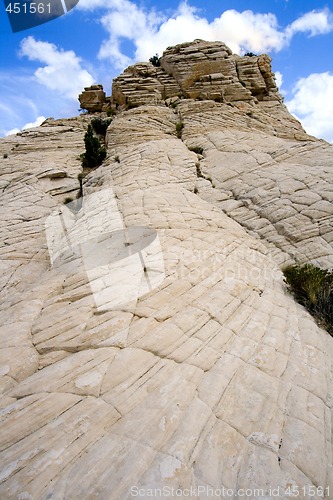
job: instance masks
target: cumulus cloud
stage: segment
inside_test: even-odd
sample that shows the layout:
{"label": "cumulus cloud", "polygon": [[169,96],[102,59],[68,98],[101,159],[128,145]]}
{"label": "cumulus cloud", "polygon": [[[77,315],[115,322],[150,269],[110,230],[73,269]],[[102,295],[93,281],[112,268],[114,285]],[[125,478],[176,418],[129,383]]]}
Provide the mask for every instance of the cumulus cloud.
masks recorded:
{"label": "cumulus cloud", "polygon": [[[223,40],[235,52],[241,54],[248,50],[257,53],[279,51],[289,44],[294,34],[299,32],[308,33],[312,36],[329,32],[333,29],[332,15],[328,9],[309,12],[297,19],[283,30],[279,27],[276,15],[269,13],[255,13],[250,10],[239,12],[233,9],[224,11],[221,15],[210,22],[204,17],[200,15],[200,10],[190,5],[186,2],[182,2],[174,13],[168,16],[137,6],[132,0],[80,0],[78,8],[85,10],[101,9],[100,20],[109,37],[103,42],[99,54],[100,59],[110,59],[118,69],[122,69],[126,66],[138,60],[147,60],[156,52],[161,54],[167,46],[199,38],[210,40]],[[121,43],[125,40],[131,41],[135,48],[131,58],[122,51]]]}
{"label": "cumulus cloud", "polygon": [[[251,10],[240,13],[234,10],[225,11],[221,16],[210,23],[204,18],[199,16],[196,9],[186,4],[181,4],[175,16],[168,19],[159,25],[158,29],[142,30],[142,35],[132,40],[136,46],[135,59],[147,60],[151,55],[153,50],[162,53],[166,46],[199,38],[210,40],[223,40],[235,53],[242,53],[246,51],[263,52],[274,49],[279,50],[284,42],[283,35],[277,31],[277,20],[273,14],[254,14]],[[112,25],[108,25],[109,31],[113,30]]]}
{"label": "cumulus cloud", "polygon": [[300,32],[308,32],[312,36],[329,33],[333,28],[333,16],[327,8],[320,11],[312,11],[305,14],[296,20],[288,26],[286,30],[286,34],[288,38],[292,37],[295,33]]}
{"label": "cumulus cloud", "polygon": [[275,78],[277,87],[278,87],[280,91],[281,89],[281,87],[283,83],[283,76],[281,72],[277,71],[275,73]]}
{"label": "cumulus cloud", "polygon": [[20,129],[19,128],[16,128],[12,129],[4,133],[4,136],[8,136],[18,134],[16,133],[20,132]]}
{"label": "cumulus cloud", "polygon": [[317,137],[326,139],[329,142],[333,142],[333,74],[327,72],[323,73],[312,74],[305,78],[302,78],[298,81],[293,90],[294,97],[286,103],[288,109],[299,118],[307,132]]}
{"label": "cumulus cloud", "polygon": [[248,50],[260,53],[275,50],[281,50],[285,42],[284,34],[278,30],[278,24],[276,16],[272,14],[256,14],[249,10],[240,13],[234,10],[229,10],[224,12],[221,16],[213,21],[210,26],[213,31],[213,39],[223,39],[235,53],[242,53]]}
{"label": "cumulus cloud", "polygon": [[[146,12],[128,0],[124,0],[121,2],[113,2],[116,6],[101,18],[101,23],[109,35],[109,39],[103,42],[99,52],[99,57],[102,59],[108,58],[115,62],[117,67],[121,68],[128,65],[132,62],[130,57],[122,53],[121,48],[121,40],[126,39],[136,41],[144,40],[146,36],[152,33],[155,34],[157,30],[157,25],[159,18],[152,12]],[[150,54],[148,58],[152,55],[150,46]]]}
{"label": "cumulus cloud", "polygon": [[36,120],[34,122],[30,122],[26,124],[21,128],[23,129],[15,128],[6,132],[4,135],[7,136],[14,134],[16,134],[22,130],[24,130],[40,126],[46,119],[46,117],[44,116],[38,116]]}
{"label": "cumulus cloud", "polygon": [[[197,9],[185,3],[181,4],[174,15],[166,19],[156,18],[156,13],[146,12],[139,8],[129,0],[125,0],[101,17],[101,23],[109,35],[109,39],[104,42],[99,53],[99,58],[109,58],[116,64],[119,69],[137,60],[147,60],[155,53],[162,53],[167,46],[199,38],[210,40],[223,40],[235,53],[242,53],[246,51],[263,52],[281,49],[285,42],[285,35],[279,31],[276,16],[272,14],[256,14],[249,10],[241,13],[234,10],[227,10],[211,22],[204,18],[199,16]],[[136,49],[132,59],[121,52],[121,41],[125,39],[132,41]]]}
{"label": "cumulus cloud", "polygon": [[38,116],[36,120],[34,122],[30,122],[23,126],[22,129],[23,130],[32,128],[40,126],[46,119],[46,117],[44,116]]}
{"label": "cumulus cloud", "polygon": [[35,78],[37,82],[65,97],[70,98],[77,98],[77,96],[84,86],[88,86],[94,83],[94,78],[87,70],[83,69],[81,60],[72,50],[66,51],[60,49],[52,43],[35,40],[34,36],[30,36],[22,40],[20,48],[20,55],[28,57],[29,60],[39,62],[46,65],[38,68],[34,73]]}

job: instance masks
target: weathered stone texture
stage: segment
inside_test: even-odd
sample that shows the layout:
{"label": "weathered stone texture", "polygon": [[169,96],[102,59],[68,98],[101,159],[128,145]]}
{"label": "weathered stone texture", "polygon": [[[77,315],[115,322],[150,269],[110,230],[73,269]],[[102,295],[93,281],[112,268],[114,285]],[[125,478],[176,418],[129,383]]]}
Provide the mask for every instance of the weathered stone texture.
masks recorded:
{"label": "weathered stone texture", "polygon": [[112,99],[119,105],[125,107],[133,107],[145,104],[156,104],[168,98],[176,95],[180,93],[180,88],[175,80],[167,75],[161,68],[153,66],[151,63],[140,63],[129,67],[118,77],[113,80],[112,91]]}
{"label": "weathered stone texture", "polygon": [[250,90],[251,94],[259,100],[282,100],[278,95],[278,90],[271,69],[271,60],[269,56],[265,54],[255,57],[250,57],[246,56],[241,58],[236,58],[236,65],[239,81],[244,85],[246,89]]}
{"label": "weathered stone texture", "polygon": [[199,40],[189,43],[183,43],[167,49],[160,59],[160,67],[155,67],[150,63],[139,63],[129,67],[118,77],[113,81],[112,92],[113,103],[125,107],[133,107],[145,104],[156,104],[168,98],[176,96],[203,100],[210,99],[220,102],[231,102],[244,101],[255,102],[265,100],[283,102],[276,86],[270,63],[271,59],[265,54],[253,57],[242,57],[232,54],[231,50],[222,42],[207,42]]}
{"label": "weathered stone texture", "polygon": [[104,91],[102,85],[98,84],[99,85],[94,85],[85,88],[83,92],[79,96],[79,100],[81,108],[86,110],[89,112],[100,112],[102,111],[106,101],[106,95]]}
{"label": "weathered stone texture", "polygon": [[[332,184],[332,146],[308,136],[278,101],[223,103],[182,99],[174,107],[146,105],[118,113],[107,130],[107,160],[84,179],[84,196],[112,187],[126,228],[136,226],[154,228],[159,234],[166,276],[158,288],[125,305],[101,312],[96,309],[85,269],[70,273],[51,266],[45,236],[45,220],[54,209],[60,210],[65,195],[78,193],[79,154],[83,151],[83,138],[89,116],[46,122],[42,127],[0,140],[1,170],[1,286],[0,371],[2,378],[0,405],[0,498],[54,499],[97,498],[121,500],[131,498],[131,488],[195,488],[263,489],[252,498],[270,498],[269,488],[278,488],[280,499],[291,498],[285,493],[290,484],[297,488],[300,500],[311,496],[302,492],[311,486],[332,488],[332,339],[286,291],[280,265],[295,258],[329,267],[333,265]],[[249,87],[265,90],[259,72]],[[102,201],[95,212],[104,218],[109,208]],[[176,136],[176,122],[184,123],[181,139]],[[206,51],[214,57],[214,43]],[[320,500],[320,492],[310,498]]]}

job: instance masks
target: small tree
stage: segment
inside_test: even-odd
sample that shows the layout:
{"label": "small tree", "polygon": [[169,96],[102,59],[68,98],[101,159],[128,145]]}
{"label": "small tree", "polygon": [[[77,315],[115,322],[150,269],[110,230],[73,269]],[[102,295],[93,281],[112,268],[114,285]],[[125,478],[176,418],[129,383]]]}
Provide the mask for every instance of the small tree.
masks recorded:
{"label": "small tree", "polygon": [[160,65],[160,58],[158,54],[156,54],[149,59],[149,60],[155,67],[159,67]]}
{"label": "small tree", "polygon": [[100,118],[94,118],[91,120],[91,124],[95,132],[100,135],[105,136],[106,134],[107,129],[110,124],[112,120],[111,118],[108,118],[104,120],[103,119],[99,117]]}
{"label": "small tree", "polygon": [[184,127],[184,123],[183,122],[180,122],[176,123],[176,134],[178,138],[181,138],[182,136],[182,132]]}
{"label": "small tree", "polygon": [[257,57],[257,55],[255,53],[251,52],[247,52],[243,55],[245,56],[252,57]]}
{"label": "small tree", "polygon": [[93,168],[98,166],[102,163],[106,156],[106,150],[102,147],[98,138],[94,136],[93,129],[90,123],[84,138],[86,152],[81,155],[82,161],[82,166],[86,168]]}

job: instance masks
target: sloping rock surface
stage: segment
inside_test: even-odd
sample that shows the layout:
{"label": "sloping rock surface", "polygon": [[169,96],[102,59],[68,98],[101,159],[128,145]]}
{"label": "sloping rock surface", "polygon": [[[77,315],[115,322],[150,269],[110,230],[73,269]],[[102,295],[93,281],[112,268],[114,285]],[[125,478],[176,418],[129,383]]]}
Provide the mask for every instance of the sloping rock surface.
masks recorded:
{"label": "sloping rock surface", "polygon": [[[298,498],[322,498],[320,487],[332,490],[332,339],[286,291],[280,265],[297,259],[331,267],[333,262],[332,237],[332,146],[308,136],[278,101],[232,104],[184,99],[174,106],[145,105],[117,114],[107,131],[107,160],[83,180],[84,199],[99,201],[91,209],[91,224],[87,238],[93,236],[99,219],[107,231],[111,210],[102,191],[113,192],[113,211],[119,210],[124,228],[143,227],[158,231],[165,277],[157,287],[117,306],[99,309],[87,268],[51,265],[46,229],[50,214],[69,215],[63,201],[68,194],[77,195],[84,132],[91,116],[45,122],[42,127],[0,140],[1,168],[1,292],[0,367],[2,378],[0,450],[0,497],[21,499],[134,498],[139,488],[144,499],[156,488],[183,490],[183,498],[208,498],[208,487],[215,492],[213,498],[221,498],[221,489],[253,491],[247,498],[272,498],[273,488],[277,498],[289,498],[290,487],[299,493]],[[146,281],[156,270],[157,259],[140,277]],[[71,231],[79,227],[85,200]],[[184,124],[179,138],[176,131],[176,123]]]}

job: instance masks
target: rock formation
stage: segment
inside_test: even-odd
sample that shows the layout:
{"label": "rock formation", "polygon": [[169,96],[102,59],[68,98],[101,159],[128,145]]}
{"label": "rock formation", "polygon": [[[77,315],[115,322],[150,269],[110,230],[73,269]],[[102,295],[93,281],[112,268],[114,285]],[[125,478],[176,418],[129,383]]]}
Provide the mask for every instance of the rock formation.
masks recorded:
{"label": "rock formation", "polygon": [[[333,490],[332,459],[332,378],[333,340],[291,296],[284,285],[281,266],[296,259],[329,268],[333,265],[332,187],[332,146],[305,133],[298,121],[291,117],[278,96],[267,56],[243,58],[233,55],[224,44],[198,41],[166,49],[159,69],[146,62],[131,67],[114,81],[112,101],[121,109],[113,119],[106,136],[107,157],[103,165],[83,178],[83,203],[75,210],[62,205],[65,197],[79,193],[80,154],[84,149],[83,137],[91,115],[61,120],[47,120],[43,126],[0,140],[1,168],[1,325],[0,497],[6,499],[69,499],[82,498],[125,499],[158,497],[155,489],[178,492],[180,498],[221,498],[248,490],[247,499],[290,498],[291,491],[303,499],[329,497]],[[104,272],[108,266],[98,248],[110,236],[107,251],[127,270],[132,258],[143,261],[137,297],[131,296],[131,283],[122,283],[124,302],[106,307],[100,279],[116,283],[122,267],[109,276]],[[79,234],[74,253],[90,239],[98,276],[90,277],[93,266],[71,261],[66,252],[66,241]],[[147,228],[146,247],[126,240],[118,261],[116,251],[120,234],[131,235],[134,228]],[[65,228],[70,220],[70,232],[64,230],[55,253],[56,238],[50,238],[50,220]],[[158,272],[164,277],[153,285]]]}
{"label": "rock formation", "polygon": [[232,54],[231,50],[222,42],[206,42],[199,39],[191,43],[184,43],[168,48],[160,59],[160,66],[156,67],[151,63],[140,63],[130,67],[121,75],[113,81],[112,92],[113,101],[117,104],[132,107],[144,104],[155,104],[169,98],[177,96],[202,100],[208,99],[223,102],[249,101],[254,102],[267,100],[272,101],[281,101],[271,69],[269,56],[265,55],[250,57],[242,57]]}
{"label": "rock formation", "polygon": [[103,111],[103,107],[105,106],[106,100],[106,95],[103,89],[103,86],[99,84],[93,85],[89,87],[85,87],[83,92],[79,96],[79,100],[81,108],[86,110],[90,112],[99,112]]}
{"label": "rock formation", "polygon": [[[176,97],[192,98],[202,100],[214,100],[218,102],[234,102],[283,101],[278,91],[270,65],[271,59],[265,54],[259,56],[241,57],[235,54],[222,42],[206,42],[202,40],[196,40],[191,43],[183,43],[167,49],[159,61],[159,66],[155,66],[150,62],[138,63],[129,67],[118,77],[114,79],[112,87],[112,103],[125,109],[146,104],[163,104],[166,99]],[[106,98],[101,85],[94,85],[86,88],[79,97],[81,107],[91,112],[106,110]]]}

